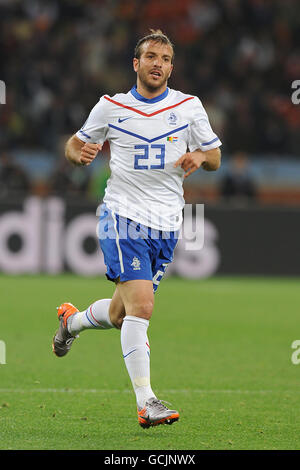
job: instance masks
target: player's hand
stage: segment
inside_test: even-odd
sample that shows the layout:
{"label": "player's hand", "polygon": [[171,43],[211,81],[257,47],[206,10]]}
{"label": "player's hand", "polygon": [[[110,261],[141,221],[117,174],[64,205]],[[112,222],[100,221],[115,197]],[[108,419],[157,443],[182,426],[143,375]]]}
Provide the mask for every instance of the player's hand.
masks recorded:
{"label": "player's hand", "polygon": [[198,150],[193,152],[189,152],[183,155],[178,159],[174,165],[175,168],[179,166],[184,169],[185,172],[184,177],[185,178],[200,168],[202,164],[206,161],[206,156],[204,152]]}
{"label": "player's hand", "polygon": [[81,165],[90,165],[97,155],[100,150],[101,152],[102,146],[101,144],[85,143],[81,149],[80,153],[80,157],[79,160]]}

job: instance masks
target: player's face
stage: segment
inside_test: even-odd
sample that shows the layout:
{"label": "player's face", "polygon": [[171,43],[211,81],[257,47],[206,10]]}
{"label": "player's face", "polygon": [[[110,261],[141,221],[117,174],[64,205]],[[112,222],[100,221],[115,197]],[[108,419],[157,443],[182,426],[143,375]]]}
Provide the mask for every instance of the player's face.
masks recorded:
{"label": "player's face", "polygon": [[144,44],[143,47],[142,53],[139,59],[135,58],[133,63],[135,72],[137,73],[138,79],[144,87],[150,91],[154,91],[166,88],[167,81],[171,74],[173,68],[172,61],[172,57],[173,53],[172,49],[169,45],[158,43],[160,42],[149,41]]}

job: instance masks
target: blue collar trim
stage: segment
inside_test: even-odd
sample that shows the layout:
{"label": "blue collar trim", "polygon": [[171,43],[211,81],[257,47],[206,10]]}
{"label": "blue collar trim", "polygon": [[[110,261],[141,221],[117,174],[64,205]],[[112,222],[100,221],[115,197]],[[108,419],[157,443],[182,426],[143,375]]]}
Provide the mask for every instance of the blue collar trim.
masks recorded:
{"label": "blue collar trim", "polygon": [[136,89],[136,85],[134,85],[130,91],[133,96],[140,101],[147,103],[155,103],[162,100],[167,97],[167,96],[169,92],[169,88],[167,87],[165,91],[161,94],[153,98],[149,99],[144,97],[140,94],[138,93]]}

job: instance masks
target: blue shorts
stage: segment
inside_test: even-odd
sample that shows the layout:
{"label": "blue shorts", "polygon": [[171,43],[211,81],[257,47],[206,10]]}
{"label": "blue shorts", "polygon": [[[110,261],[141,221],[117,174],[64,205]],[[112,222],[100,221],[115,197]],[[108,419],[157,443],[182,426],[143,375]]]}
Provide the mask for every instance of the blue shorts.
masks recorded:
{"label": "blue shorts", "polygon": [[109,280],[113,281],[120,280],[121,282],[140,279],[147,280],[152,280],[155,292],[165,272],[168,265],[173,259],[173,252],[178,241],[179,231],[173,232],[167,232],[156,230],[120,216],[109,210],[105,204],[101,204],[100,219],[98,229],[99,242],[104,255],[104,259],[107,269],[106,275]]}

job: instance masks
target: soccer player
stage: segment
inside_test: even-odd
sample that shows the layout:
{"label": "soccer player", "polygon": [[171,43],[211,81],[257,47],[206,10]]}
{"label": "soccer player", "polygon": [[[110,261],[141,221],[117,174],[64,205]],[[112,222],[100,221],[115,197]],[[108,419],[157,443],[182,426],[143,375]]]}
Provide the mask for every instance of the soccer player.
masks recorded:
{"label": "soccer player", "polygon": [[53,339],[53,352],[60,357],[66,355],[78,333],[86,329],[121,329],[121,344],[124,359],[136,397],[139,424],[145,428],[161,424],[171,424],[179,419],[179,412],[169,409],[155,394],[151,387],[150,376],[150,349],[147,331],[154,304],[154,294],[165,271],[172,259],[182,221],[184,179],[199,168],[209,171],[217,170],[220,166],[221,154],[219,149],[221,142],[212,130],[206,113],[198,97],[168,88],[167,83],[173,69],[174,49],[168,37],[158,30],[152,32],[140,39],[136,46],[133,62],[133,68],[137,75],[136,85],[127,93],[120,93],[113,96],[103,95],[91,111],[83,127],[69,139],[66,145],[66,158],[75,165],[91,165],[106,140],[110,143],[111,156],[110,163],[111,175],[108,181],[101,209],[99,228],[99,238],[107,270],[106,277],[116,285],[112,299],[97,300],[84,311],[80,311],[70,303],[64,303],[58,309],[59,328]]}

